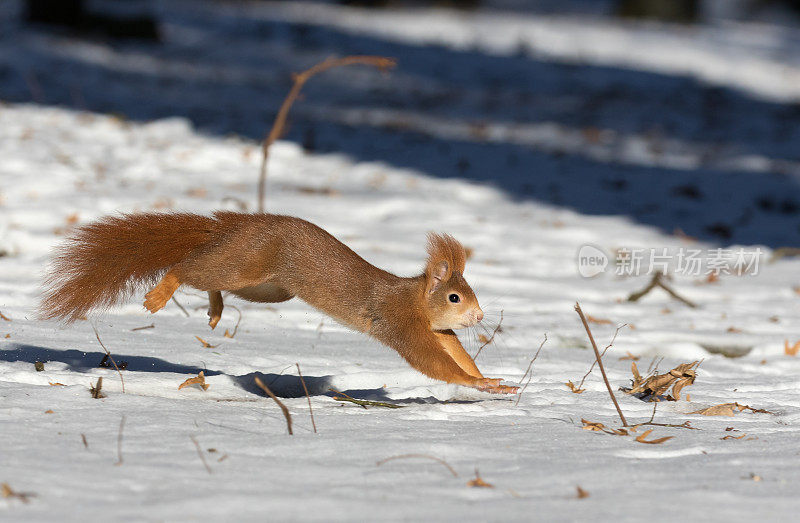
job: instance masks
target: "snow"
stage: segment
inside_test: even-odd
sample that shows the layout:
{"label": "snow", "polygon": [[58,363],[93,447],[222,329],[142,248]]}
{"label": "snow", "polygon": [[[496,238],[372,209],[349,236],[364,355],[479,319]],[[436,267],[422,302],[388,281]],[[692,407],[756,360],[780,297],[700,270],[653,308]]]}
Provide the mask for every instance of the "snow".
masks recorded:
{"label": "snow", "polygon": [[[416,274],[423,261],[426,231],[450,232],[474,251],[465,275],[487,311],[486,329],[461,333],[471,355],[502,318],[502,330],[476,361],[484,374],[518,384],[545,333],[549,337],[533,367],[533,378],[521,397],[494,396],[426,379],[384,346],[336,324],[297,300],[269,307],[228,298],[221,323],[212,333],[206,324],[206,297],[188,288],[176,294],[188,317],[174,304],[152,316],[141,308],[142,291],[125,304],[68,327],[36,319],[35,310],[49,253],[72,226],[110,213],[177,209],[207,214],[217,209],[253,209],[259,151],[251,136],[264,133],[261,108],[253,113],[259,131],[244,132],[235,121],[197,122],[208,85],[201,83],[167,112],[170,100],[144,102],[134,121],[115,115],[24,103],[14,80],[1,80],[0,130],[0,313],[0,379],[0,481],[31,499],[0,498],[0,519],[9,521],[176,520],[507,520],[512,521],[789,519],[797,509],[797,440],[800,429],[800,359],[784,354],[784,342],[798,342],[798,259],[769,260],[777,246],[797,244],[796,214],[757,214],[724,245],[670,234],[674,221],[629,213],[621,196],[598,208],[597,176],[622,174],[643,205],[662,200],[673,186],[647,191],[658,180],[697,184],[701,192],[731,199],[689,208],[685,222],[712,220],[753,203],[753,185],[787,198],[797,195],[796,140],[746,139],[748,129],[777,126],[787,106],[728,93],[730,129],[705,142],[698,130],[667,134],[657,155],[641,125],[652,106],[637,107],[633,96],[618,103],[639,112],[616,128],[611,114],[599,116],[600,140],[588,139],[577,123],[547,121],[522,108],[519,126],[510,125],[502,108],[490,113],[487,125],[470,135],[470,112],[490,97],[486,85],[463,86],[463,107],[423,110],[422,103],[383,107],[316,95],[348,84],[334,73],[297,108],[308,123],[348,121],[356,131],[331,144],[360,141],[356,151],[310,153],[292,141],[277,141],[270,153],[267,210],[300,216],[324,227],[374,264],[402,275]],[[585,332],[572,306],[578,300],[586,314],[612,323],[591,325],[601,349],[625,323],[604,361],[613,388],[630,384],[630,351],[642,372],[657,361],[660,372],[702,358],[696,381],[678,402],[660,402],[654,421],[673,425],[689,421],[697,430],[654,426],[649,438],[674,437],[659,445],[582,429],[581,418],[619,428],[618,417],[596,370],[587,378],[582,395],[570,392],[564,382],[578,383],[594,361]],[[609,271],[591,280],[578,275],[577,252],[586,243],[610,253],[619,248],[736,248],[734,243],[765,252],[757,275],[725,276],[709,284],[703,276],[677,275],[670,285],[701,307],[692,310],[657,289],[635,304],[624,300],[650,278],[618,276]],[[20,39],[3,38],[0,61],[13,72],[37,44],[48,52],[29,63],[42,80],[61,52],[133,73],[155,67],[150,54],[15,29]],[[442,167],[453,159],[443,152],[429,164],[411,157],[436,148],[422,143],[391,153],[400,140],[385,129],[401,120],[434,140],[477,151],[478,165],[505,169],[506,156],[492,156],[511,142],[530,150],[523,166],[491,184],[473,171],[460,176]],[[437,12],[426,16],[432,23],[451,24],[435,34],[446,47],[477,23],[476,43],[502,54],[504,46],[480,35],[498,35],[496,13],[455,18]],[[125,87],[111,71],[84,85],[86,102],[96,111],[116,96],[130,109],[143,79],[132,75]],[[542,179],[562,180],[565,204],[515,191],[514,176],[534,168]],[[159,78],[212,74],[211,64],[185,65],[169,56],[156,58]],[[679,39],[668,26],[651,33],[601,20],[591,30],[622,32],[630,38]],[[771,414],[742,412],[733,417],[705,417],[691,412],[728,401],[768,410]],[[281,75],[252,66],[233,48],[228,70],[260,83]],[[683,44],[711,61],[726,59],[727,44],[702,35]],[[233,4],[205,4],[193,14],[201,38]],[[345,25],[353,10],[315,5],[308,15],[316,24]],[[632,423],[650,420],[653,406],[617,391],[622,410]],[[257,375],[281,397],[294,417],[294,435],[289,436],[281,411],[252,382]],[[402,409],[363,408],[331,398],[331,387],[356,398],[397,403]],[[391,78],[424,94],[440,90],[401,66]],[[192,19],[178,1],[162,7],[184,39]],[[623,59],[599,49],[593,59],[638,68],[649,42]],[[793,98],[797,83],[776,81],[754,95]],[[97,367],[105,353],[92,327],[118,363],[125,360],[124,391],[116,370]],[[393,13],[399,37],[414,44],[413,14]],[[741,43],[742,63],[769,64],[775,55]],[[295,363],[306,376],[318,432],[314,434]],[[209,390],[178,385],[203,370]],[[722,74],[709,80],[744,91],[752,87]],[[428,458],[381,459],[419,453],[444,459],[457,473]],[[494,488],[468,488],[476,469]],[[92,399],[88,388],[101,376],[105,399]],[[365,85],[386,89],[385,80],[361,71]],[[565,21],[558,30],[577,33],[589,22]],[[667,96],[673,87],[653,81],[654,97]],[[566,167],[549,157],[548,147],[568,155]],[[296,7],[280,4],[276,16],[299,16]],[[235,92],[224,103],[242,112],[249,97],[235,103]],[[387,153],[383,162],[362,152],[370,146]],[[678,120],[690,122],[692,107],[677,108]],[[447,90],[463,73],[442,73]],[[723,161],[732,149],[752,161]],[[370,15],[368,30],[377,31],[380,14]],[[551,78],[553,94],[567,80]],[[660,72],[674,74],[665,64],[652,63]],[[239,129],[243,136],[211,134]],[[577,500],[577,485],[591,494]]]}

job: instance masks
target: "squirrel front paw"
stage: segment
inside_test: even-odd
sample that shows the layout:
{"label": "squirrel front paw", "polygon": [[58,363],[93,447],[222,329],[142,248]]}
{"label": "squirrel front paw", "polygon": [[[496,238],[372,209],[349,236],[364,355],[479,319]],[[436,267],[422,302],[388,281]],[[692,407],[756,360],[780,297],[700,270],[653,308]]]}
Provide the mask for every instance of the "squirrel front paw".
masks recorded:
{"label": "squirrel front paw", "polygon": [[477,380],[473,387],[477,389],[485,392],[501,394],[516,394],[520,387],[500,385],[501,379],[482,378]]}

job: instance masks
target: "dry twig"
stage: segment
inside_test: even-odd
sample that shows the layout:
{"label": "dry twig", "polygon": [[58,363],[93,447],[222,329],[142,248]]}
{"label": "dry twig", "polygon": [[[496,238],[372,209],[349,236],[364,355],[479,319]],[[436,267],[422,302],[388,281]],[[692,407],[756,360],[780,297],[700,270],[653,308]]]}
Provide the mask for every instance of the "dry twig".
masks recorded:
{"label": "dry twig", "polygon": [[310,411],[310,415],[313,429],[314,433],[317,433],[313,412],[312,404],[311,403],[310,396],[303,377],[298,363],[296,363],[298,374],[300,378],[308,403]]}
{"label": "dry twig", "polygon": [[272,398],[281,409],[283,413],[287,423],[287,427],[289,435],[293,435],[292,424],[292,420],[291,415],[288,409],[266,385],[262,382],[257,375],[254,379],[257,386],[258,386],[271,398]]}
{"label": "dry twig", "polygon": [[338,395],[332,398],[337,401],[344,401],[353,403],[358,405],[365,409],[369,406],[373,406],[380,407],[397,409],[398,408],[404,408],[404,406],[391,403],[368,400],[355,399],[348,395],[332,388],[328,389]]}
{"label": "dry twig", "polygon": [[640,291],[630,294],[626,301],[635,302],[647,294],[656,287],[660,287],[674,298],[692,308],[697,308],[697,305],[693,302],[681,296],[663,282],[663,274],[658,272],[653,275],[653,277],[646,287]]}
{"label": "dry twig", "polygon": [[547,340],[547,335],[545,332],[544,338],[531,361],[524,374],[520,381],[520,383],[524,380],[526,376],[530,373],[530,377],[518,394],[518,397],[515,403],[515,407],[518,405],[522,394],[525,390],[532,379],[532,367],[538,356],[542,348]]}
{"label": "dry twig", "polygon": [[440,458],[430,455],[426,454],[413,454],[404,454],[390,457],[376,462],[376,466],[380,466],[390,461],[399,459],[414,458],[423,458],[433,460],[441,464],[447,468],[454,477],[458,477],[457,472],[444,460]]}
{"label": "dry twig", "polygon": [[490,337],[481,345],[473,358],[473,360],[477,359],[478,355],[480,354],[484,347],[490,344],[494,339],[497,333],[501,328],[502,323],[503,319],[503,315],[504,311],[502,309],[500,312],[500,319],[497,325],[494,329]]}
{"label": "dry twig", "polygon": [[118,435],[118,460],[115,466],[119,466],[123,464],[122,450],[123,430],[126,419],[126,415],[123,415],[120,423]]}
{"label": "dry twig", "polygon": [[610,396],[624,427],[628,427],[628,424],[624,416],[614,395],[603,366],[600,354],[585,317],[580,307],[579,303],[576,302],[575,309],[579,316],[584,326],[594,351],[598,365]]}
{"label": "dry twig", "polygon": [[[620,330],[628,324],[622,324],[616,328],[615,332],[610,342],[604,349],[600,355],[600,358],[604,357],[606,353],[613,345]],[[579,384],[577,385],[576,390],[584,390],[586,389],[581,389],[586,379],[591,373],[598,361],[596,360],[592,362],[589,370],[587,372],[583,377]],[[575,390],[572,391],[575,392]]]}
{"label": "dry twig", "polygon": [[196,448],[199,457],[202,462],[203,465],[209,474],[212,474],[212,471],[206,461],[199,444],[195,437],[194,436],[190,436],[190,438],[194,444]]}
{"label": "dry twig", "polygon": [[172,300],[179,308],[185,315],[186,317],[190,317],[190,315],[188,311],[178,302],[174,295],[171,298]]}
{"label": "dry twig", "polygon": [[264,206],[267,170],[267,164],[269,147],[280,137],[283,131],[289,111],[305,83],[312,77],[317,74],[332,68],[357,64],[368,65],[384,70],[394,67],[396,64],[395,60],[386,57],[374,56],[347,56],[342,58],[331,57],[298,74],[294,75],[292,87],[283,102],[276,116],[272,127],[262,143],[262,159],[260,169],[258,189],[258,212],[264,212]]}
{"label": "dry twig", "polygon": [[98,332],[94,324],[92,327],[96,336],[97,340],[106,353],[107,357],[111,361],[119,375],[121,381],[122,393],[125,394],[125,387],[123,378],[119,367],[111,355],[110,351],[107,349],[101,340]]}

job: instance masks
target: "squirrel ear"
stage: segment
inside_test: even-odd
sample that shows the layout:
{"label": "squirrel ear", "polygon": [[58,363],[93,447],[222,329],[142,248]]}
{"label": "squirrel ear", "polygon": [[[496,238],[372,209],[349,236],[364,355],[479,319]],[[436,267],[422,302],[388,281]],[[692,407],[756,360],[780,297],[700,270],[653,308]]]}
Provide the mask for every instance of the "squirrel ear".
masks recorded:
{"label": "squirrel ear", "polygon": [[447,277],[449,266],[447,261],[443,260],[431,265],[428,272],[427,291],[430,294],[436,291],[441,284]]}

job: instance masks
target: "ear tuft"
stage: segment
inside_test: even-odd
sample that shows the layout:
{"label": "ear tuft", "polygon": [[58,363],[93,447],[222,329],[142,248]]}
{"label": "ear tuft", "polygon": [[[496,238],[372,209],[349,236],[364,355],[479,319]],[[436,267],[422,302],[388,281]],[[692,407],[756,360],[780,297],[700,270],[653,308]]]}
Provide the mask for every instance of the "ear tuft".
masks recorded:
{"label": "ear tuft", "polygon": [[428,292],[434,292],[441,282],[448,280],[453,271],[463,273],[465,266],[466,257],[464,247],[450,235],[442,234],[428,233],[428,260],[425,273],[428,281]]}

